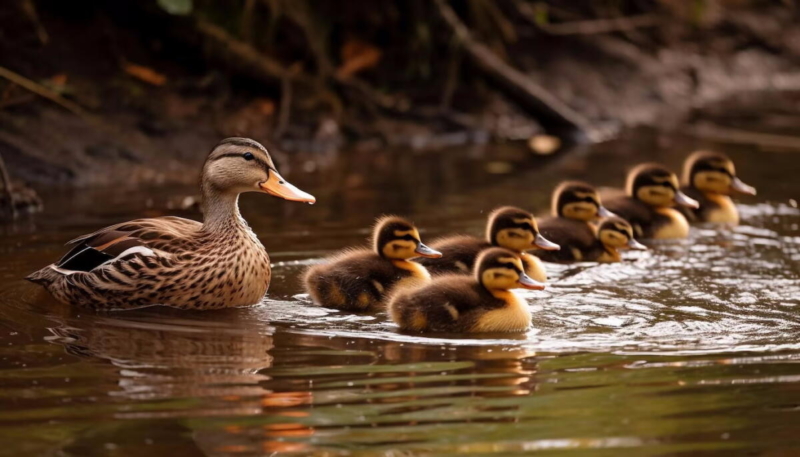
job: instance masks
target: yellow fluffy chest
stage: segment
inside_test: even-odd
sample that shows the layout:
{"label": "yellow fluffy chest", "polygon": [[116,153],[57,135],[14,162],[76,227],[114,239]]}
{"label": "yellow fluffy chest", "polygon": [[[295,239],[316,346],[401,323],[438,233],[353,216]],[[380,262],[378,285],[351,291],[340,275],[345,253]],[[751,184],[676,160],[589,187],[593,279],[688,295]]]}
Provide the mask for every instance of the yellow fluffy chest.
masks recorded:
{"label": "yellow fluffy chest", "polygon": [[731,199],[727,195],[711,194],[706,194],[707,199],[713,203],[714,207],[706,211],[706,221],[714,223],[729,224],[735,225],[739,223],[739,216],[737,208]]}
{"label": "yellow fluffy chest", "polygon": [[520,256],[525,267],[525,273],[536,281],[543,282],[547,282],[547,275],[542,261],[537,257],[527,253],[521,253]]}
{"label": "yellow fluffy chest", "polygon": [[621,255],[619,251],[615,249],[610,250],[605,250],[597,260],[597,262],[602,263],[615,263],[621,261]]}
{"label": "yellow fluffy chest", "polygon": [[431,277],[428,271],[421,265],[414,262],[400,260],[396,260],[392,263],[399,268],[408,271],[410,275],[399,280],[393,285],[393,289],[399,290],[406,288],[414,288],[419,287],[428,283],[431,281]]}
{"label": "yellow fluffy chest", "polygon": [[478,318],[473,329],[474,332],[514,332],[526,330],[530,325],[532,317],[527,302],[512,291],[497,291],[492,293],[495,297],[504,301],[506,305],[500,308],[488,311]]}
{"label": "yellow fluffy chest", "polygon": [[665,216],[670,220],[663,225],[660,226],[654,234],[652,238],[661,239],[677,239],[689,237],[689,224],[685,217],[676,210],[672,208],[660,208],[656,210],[661,216]]}

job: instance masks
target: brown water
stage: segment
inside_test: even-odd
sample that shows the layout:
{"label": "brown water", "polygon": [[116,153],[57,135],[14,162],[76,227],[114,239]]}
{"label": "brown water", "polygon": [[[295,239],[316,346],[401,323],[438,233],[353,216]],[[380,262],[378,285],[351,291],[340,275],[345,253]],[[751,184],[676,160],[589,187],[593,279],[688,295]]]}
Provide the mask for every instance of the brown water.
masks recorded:
{"label": "brown water", "polygon": [[730,231],[695,229],[689,242],[632,254],[622,264],[553,266],[551,288],[526,294],[535,316],[533,330],[519,336],[423,337],[400,334],[384,315],[354,315],[311,306],[298,283],[301,270],[333,250],[363,242],[374,215],[389,212],[411,216],[423,230],[423,239],[451,232],[481,233],[485,214],[498,204],[514,204],[545,212],[551,188],[562,178],[583,178],[600,185],[620,185],[625,167],[644,160],[660,160],[678,169],[684,153],[702,144],[686,138],[641,136],[557,159],[533,161],[523,149],[498,148],[354,158],[308,175],[294,172],[291,179],[319,198],[314,207],[248,194],[242,209],[275,261],[273,284],[265,303],[249,309],[187,313],[158,307],[134,312],[99,313],[62,306],[20,278],[61,255],[65,240],[107,224],[136,217],[172,214],[199,217],[196,213],[173,210],[194,189],[104,190],[47,195],[47,213],[0,229],[0,455],[269,455],[295,452],[304,455],[511,455],[535,452],[542,455],[799,455],[800,449],[800,212],[791,198],[800,198],[800,152],[716,145],[732,155],[743,179],[759,188],[759,197],[741,199],[742,226]]}

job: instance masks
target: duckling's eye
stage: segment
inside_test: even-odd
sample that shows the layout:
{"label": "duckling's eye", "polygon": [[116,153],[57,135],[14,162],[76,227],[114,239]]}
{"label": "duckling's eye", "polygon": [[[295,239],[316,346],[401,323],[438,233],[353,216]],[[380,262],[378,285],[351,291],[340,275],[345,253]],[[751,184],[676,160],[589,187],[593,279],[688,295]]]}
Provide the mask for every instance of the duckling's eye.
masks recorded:
{"label": "duckling's eye", "polygon": [[245,152],[242,157],[246,160],[249,161],[253,160],[255,158],[254,155],[250,152]]}

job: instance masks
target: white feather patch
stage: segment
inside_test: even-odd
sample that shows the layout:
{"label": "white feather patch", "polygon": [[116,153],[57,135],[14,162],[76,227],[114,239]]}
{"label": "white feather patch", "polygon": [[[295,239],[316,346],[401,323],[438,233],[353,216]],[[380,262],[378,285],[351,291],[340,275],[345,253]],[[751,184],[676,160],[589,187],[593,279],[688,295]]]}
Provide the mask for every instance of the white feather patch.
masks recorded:
{"label": "white feather patch", "polygon": [[[145,246],[134,246],[122,252],[118,256],[99,265],[94,269],[99,268],[123,258],[135,254],[140,254],[144,256],[153,257],[158,255],[155,251]],[[68,270],[59,267],[54,264],[51,264],[50,268],[62,275],[70,275],[76,273],[86,273],[83,271]]]}

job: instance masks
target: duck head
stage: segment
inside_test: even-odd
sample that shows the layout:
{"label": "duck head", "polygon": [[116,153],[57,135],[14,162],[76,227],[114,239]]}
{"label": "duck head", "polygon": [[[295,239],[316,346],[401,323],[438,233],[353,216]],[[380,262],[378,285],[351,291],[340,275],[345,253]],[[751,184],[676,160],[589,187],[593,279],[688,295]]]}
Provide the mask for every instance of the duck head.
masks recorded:
{"label": "duck head", "polygon": [[475,273],[477,281],[489,290],[508,290],[518,288],[534,290],[543,290],[546,285],[531,278],[525,274],[522,262],[518,255],[512,251],[501,248],[490,248],[483,251],[476,260]]}
{"label": "duck head", "polygon": [[384,258],[395,260],[405,260],[417,257],[440,258],[442,254],[422,243],[418,230],[412,223],[400,217],[394,216],[385,216],[378,220],[373,231],[373,245],[376,252]]}
{"label": "duck head", "polygon": [[600,218],[615,216],[612,212],[603,207],[598,193],[594,187],[586,183],[578,181],[567,181],[562,183],[554,190],[552,198],[552,210],[554,216],[579,220],[588,222]]}
{"label": "duck head", "polygon": [[630,224],[622,218],[615,217],[605,219],[598,227],[597,232],[597,237],[606,248],[615,249],[626,249],[645,250],[648,248],[635,239],[633,234],[633,230]]}
{"label": "duck head", "polygon": [[512,250],[517,252],[521,252],[533,249],[554,250],[560,249],[559,245],[548,240],[539,233],[537,222],[531,213],[516,207],[502,207],[493,211],[489,217],[487,227],[487,239],[490,244]]}
{"label": "duck head", "polygon": [[668,169],[658,164],[643,164],[634,168],[628,175],[626,190],[628,195],[654,207],[671,207],[677,204],[691,208],[699,208],[699,203],[679,190],[678,177]]}
{"label": "duck head", "polygon": [[756,195],[756,189],[742,182],[737,176],[734,164],[728,156],[722,153],[707,151],[697,151],[687,158],[684,164],[683,180],[685,185],[692,187],[702,192],[730,195],[733,191],[749,195]]}
{"label": "duck head", "polygon": [[236,195],[246,192],[263,192],[286,200],[304,202],[312,204],[316,201],[313,196],[299,189],[285,180],[278,172],[270,155],[265,147],[253,139],[233,137],[222,140],[211,152],[205,162],[202,175],[202,187],[203,193],[206,198],[213,195]]}

